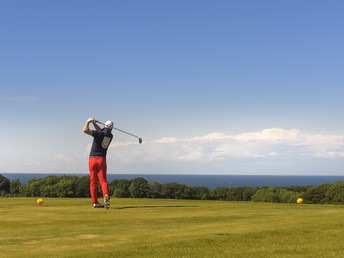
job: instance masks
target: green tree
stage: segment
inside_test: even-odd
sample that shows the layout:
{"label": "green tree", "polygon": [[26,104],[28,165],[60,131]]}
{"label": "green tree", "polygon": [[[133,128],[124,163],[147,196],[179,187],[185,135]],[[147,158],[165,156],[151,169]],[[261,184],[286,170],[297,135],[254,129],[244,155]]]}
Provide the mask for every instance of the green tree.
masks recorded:
{"label": "green tree", "polygon": [[254,193],[256,194],[252,195],[251,200],[255,202],[264,202],[265,196],[268,190],[268,187],[264,187],[259,189]]}
{"label": "green tree", "polygon": [[179,184],[179,186],[178,190],[176,194],[176,198],[179,199],[196,199],[195,196],[195,192],[193,187],[185,185],[186,184]]}
{"label": "green tree", "polygon": [[254,188],[248,187],[242,187],[244,188],[243,193],[243,201],[250,201],[252,200],[252,196],[255,194],[258,189],[258,187]]}
{"label": "green tree", "polygon": [[210,195],[209,190],[207,187],[203,186],[201,187],[195,186],[194,188],[193,186],[194,194],[194,199],[202,200],[206,200],[210,199]]}
{"label": "green tree", "polygon": [[63,176],[59,182],[58,183],[59,189],[59,193],[60,197],[74,197],[75,179],[75,177],[71,176]]}
{"label": "green tree", "polygon": [[294,200],[295,196],[294,192],[289,190],[285,187],[264,187],[262,188],[257,190],[253,196],[252,194],[252,201],[259,202],[263,202],[282,203],[287,203],[291,201],[289,200]]}
{"label": "green tree", "polygon": [[40,179],[35,182],[36,186],[33,188],[36,190],[40,189],[39,190],[39,192],[36,192],[34,196],[51,197],[61,197],[61,191],[59,185],[59,183],[61,179],[62,178],[54,175],[53,175],[51,176],[50,176],[43,178]]}
{"label": "green tree", "polygon": [[252,192],[252,188],[250,187],[232,187],[228,189],[227,193],[226,200],[231,201],[247,201],[251,200]]}
{"label": "green tree", "polygon": [[326,194],[331,185],[331,184],[326,183],[318,186],[309,186],[303,195],[303,197],[304,203],[315,204],[322,204],[327,203],[329,202],[327,197]]}
{"label": "green tree", "polygon": [[74,197],[83,197],[90,198],[90,176],[81,176],[83,177],[78,177],[75,183],[74,193]]}
{"label": "green tree", "polygon": [[263,199],[263,203],[264,202],[279,203],[280,201],[278,194],[278,191],[275,190],[277,189],[269,188],[267,192],[266,191],[265,195]]}
{"label": "green tree", "polygon": [[2,175],[0,173],[0,195],[3,196],[4,196],[10,192],[10,180]]}
{"label": "green tree", "polygon": [[338,182],[333,184],[327,189],[326,196],[329,202],[329,203],[336,204],[344,204],[344,182]]}
{"label": "green tree", "polygon": [[225,187],[219,187],[215,188],[216,189],[210,191],[210,198],[214,200],[226,200],[228,191],[229,191],[229,188]]}
{"label": "green tree", "polygon": [[157,198],[161,197],[160,190],[161,192],[161,184],[154,180],[151,180],[147,182],[148,187],[150,191],[149,192],[149,196],[146,197]]}
{"label": "green tree", "polygon": [[22,185],[19,179],[15,179],[17,180],[12,180],[10,183],[10,194],[13,196],[19,196],[20,194],[20,188]]}
{"label": "green tree", "polygon": [[161,185],[161,193],[163,198],[171,199],[175,199],[175,193],[177,190],[179,188],[177,183],[165,183]]}
{"label": "green tree", "polygon": [[39,180],[36,179],[36,178],[32,178],[34,179],[29,180],[27,186],[25,190],[26,190],[26,195],[27,197],[31,197],[40,196],[41,193],[40,188]]}
{"label": "green tree", "polygon": [[130,180],[130,184],[129,188],[130,196],[134,198],[143,198],[147,197],[148,188],[147,181],[147,180],[141,177]]}
{"label": "green tree", "polygon": [[125,179],[121,179],[121,180],[116,179],[109,183],[109,191],[111,196],[120,197],[130,197],[129,187],[130,185],[129,180]]}

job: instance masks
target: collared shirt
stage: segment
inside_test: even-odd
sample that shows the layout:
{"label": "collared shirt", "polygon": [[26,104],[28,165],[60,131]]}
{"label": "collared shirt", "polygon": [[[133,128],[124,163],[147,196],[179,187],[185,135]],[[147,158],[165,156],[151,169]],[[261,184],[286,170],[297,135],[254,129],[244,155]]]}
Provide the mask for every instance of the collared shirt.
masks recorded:
{"label": "collared shirt", "polygon": [[104,157],[105,159],[107,152],[107,150],[112,140],[113,136],[110,130],[106,128],[105,128],[101,130],[102,131],[94,130],[92,131],[93,141],[91,150],[90,155],[90,157]]}

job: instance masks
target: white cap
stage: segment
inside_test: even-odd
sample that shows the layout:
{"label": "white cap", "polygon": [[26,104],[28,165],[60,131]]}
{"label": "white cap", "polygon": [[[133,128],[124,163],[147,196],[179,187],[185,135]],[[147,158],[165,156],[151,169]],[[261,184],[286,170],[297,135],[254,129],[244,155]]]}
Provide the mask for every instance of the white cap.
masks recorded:
{"label": "white cap", "polygon": [[105,122],[105,128],[110,129],[114,128],[113,127],[113,122],[108,120],[108,121]]}

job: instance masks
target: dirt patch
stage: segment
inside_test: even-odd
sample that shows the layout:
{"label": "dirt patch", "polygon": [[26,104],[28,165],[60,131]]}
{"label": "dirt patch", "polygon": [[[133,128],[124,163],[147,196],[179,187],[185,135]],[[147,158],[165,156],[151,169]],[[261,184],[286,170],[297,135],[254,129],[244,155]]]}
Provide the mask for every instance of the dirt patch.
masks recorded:
{"label": "dirt patch", "polygon": [[81,235],[76,236],[81,239],[92,239],[100,237],[100,235],[96,234],[85,234]]}

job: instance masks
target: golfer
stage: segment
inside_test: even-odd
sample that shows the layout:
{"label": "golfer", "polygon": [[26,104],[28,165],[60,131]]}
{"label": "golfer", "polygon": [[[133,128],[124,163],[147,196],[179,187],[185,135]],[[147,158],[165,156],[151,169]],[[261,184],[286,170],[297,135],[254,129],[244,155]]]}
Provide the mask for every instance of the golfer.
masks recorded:
{"label": "golfer", "polygon": [[[93,137],[93,141],[89,159],[90,183],[90,190],[92,201],[92,208],[103,208],[104,206],[109,209],[110,203],[110,199],[106,177],[107,168],[106,159],[107,150],[112,140],[113,136],[111,132],[113,127],[113,122],[109,121],[106,122],[104,128],[102,129],[96,124],[97,120],[93,118],[89,118],[86,122],[84,126],[83,132]],[[98,204],[97,191],[97,185],[98,175],[99,177],[99,182],[101,186],[104,200],[104,205]],[[96,130],[92,130],[88,127],[91,122]]]}

